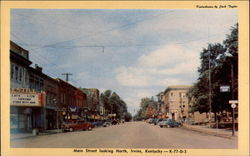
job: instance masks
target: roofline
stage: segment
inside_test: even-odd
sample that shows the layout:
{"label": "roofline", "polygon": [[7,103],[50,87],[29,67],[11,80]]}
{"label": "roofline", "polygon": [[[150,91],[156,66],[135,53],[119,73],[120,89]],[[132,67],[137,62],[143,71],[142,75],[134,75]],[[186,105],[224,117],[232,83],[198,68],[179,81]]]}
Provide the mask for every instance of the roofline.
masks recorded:
{"label": "roofline", "polygon": [[180,86],[177,85],[175,86],[170,86],[165,89],[164,94],[171,90],[186,90],[191,88],[193,86],[191,85],[178,85]]}

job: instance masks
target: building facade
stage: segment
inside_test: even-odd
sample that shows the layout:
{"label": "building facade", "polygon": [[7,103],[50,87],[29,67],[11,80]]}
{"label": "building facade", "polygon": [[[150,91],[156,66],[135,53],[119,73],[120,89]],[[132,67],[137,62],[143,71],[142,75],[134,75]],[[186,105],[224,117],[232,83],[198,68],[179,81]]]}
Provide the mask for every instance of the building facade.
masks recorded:
{"label": "building facade", "polygon": [[85,93],[84,93],[79,89],[75,87],[69,83],[60,79],[57,79],[59,86],[58,102],[57,102],[59,107],[60,107],[61,112],[59,117],[60,119],[60,121],[64,121],[78,118],[83,117],[83,108],[86,107],[87,103],[87,97]]}
{"label": "building facade", "polygon": [[29,66],[33,63],[29,60],[29,52],[26,50],[22,48],[13,42],[10,42],[10,74],[11,88],[29,88],[29,79],[28,70]]}
{"label": "building facade", "polygon": [[10,99],[10,121],[11,132],[17,132],[30,131],[35,128],[41,129],[43,124],[42,123],[44,122],[42,117],[41,116],[41,109],[42,109],[44,105],[44,101],[45,93],[43,92],[36,92],[32,90],[25,88],[12,88],[10,94],[11,98]]}
{"label": "building facade", "polygon": [[61,127],[61,123],[66,120],[80,118],[83,114],[83,107],[86,107],[87,103],[87,99],[86,95],[81,90],[66,82],[60,79],[54,79],[43,73],[42,68],[35,64],[35,68],[30,66],[32,63],[29,59],[29,52],[16,44],[10,40],[10,78],[11,82],[10,85],[11,91],[10,102],[11,131],[30,131],[35,128],[43,130],[52,129],[57,129]]}
{"label": "building facade", "polygon": [[30,79],[29,70],[32,63],[29,59],[29,52],[16,44],[10,40],[10,98],[10,110],[11,132],[29,131],[35,128],[40,128],[43,121],[41,117],[41,110],[44,104],[45,93],[40,90],[36,91],[30,87]]}
{"label": "building facade", "polygon": [[191,87],[192,86],[180,85],[178,86],[170,86],[164,91],[164,95],[162,99],[164,103],[162,107],[164,107],[163,108],[167,114],[168,117],[173,119],[178,120],[184,119],[184,120],[189,117],[189,109],[191,108],[191,104],[188,99],[187,95],[188,91]]}

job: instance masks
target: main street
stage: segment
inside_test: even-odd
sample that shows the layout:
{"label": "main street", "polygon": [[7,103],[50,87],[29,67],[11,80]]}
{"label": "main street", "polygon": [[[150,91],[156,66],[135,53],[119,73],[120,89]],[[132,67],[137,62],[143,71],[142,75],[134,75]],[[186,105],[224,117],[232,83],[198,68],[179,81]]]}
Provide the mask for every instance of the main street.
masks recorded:
{"label": "main street", "polygon": [[127,123],[105,127],[95,128],[91,131],[79,131],[39,136],[22,139],[11,140],[11,147],[48,148],[182,148],[189,149],[187,148],[204,149],[212,149],[237,148],[237,139],[230,139],[213,136],[200,133],[188,130],[181,128],[163,128],[143,122],[125,122]]}

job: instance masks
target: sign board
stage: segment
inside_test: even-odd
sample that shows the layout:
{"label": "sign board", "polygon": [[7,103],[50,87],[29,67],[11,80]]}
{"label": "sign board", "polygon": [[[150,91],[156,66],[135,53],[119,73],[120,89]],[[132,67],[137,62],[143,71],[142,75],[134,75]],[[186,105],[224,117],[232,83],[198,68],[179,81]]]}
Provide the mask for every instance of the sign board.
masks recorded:
{"label": "sign board", "polygon": [[220,86],[220,92],[230,92],[230,86]]}
{"label": "sign board", "polygon": [[229,100],[229,104],[234,104],[238,103],[238,100]]}
{"label": "sign board", "polygon": [[16,106],[41,106],[42,104],[42,94],[34,93],[12,93],[11,96],[10,100],[10,104]]}
{"label": "sign board", "polygon": [[232,104],[231,105],[232,108],[236,108],[236,104],[234,103]]}

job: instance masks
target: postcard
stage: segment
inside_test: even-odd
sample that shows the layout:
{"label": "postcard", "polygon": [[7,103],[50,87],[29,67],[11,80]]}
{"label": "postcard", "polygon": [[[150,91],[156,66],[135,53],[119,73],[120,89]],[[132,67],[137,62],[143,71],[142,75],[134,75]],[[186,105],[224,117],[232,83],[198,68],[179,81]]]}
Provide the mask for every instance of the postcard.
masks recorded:
{"label": "postcard", "polygon": [[1,1],[1,155],[6,156],[36,155],[40,156],[59,155],[71,156],[88,155],[219,155],[231,156],[240,155],[249,155],[249,26],[249,1],[94,1]]}

